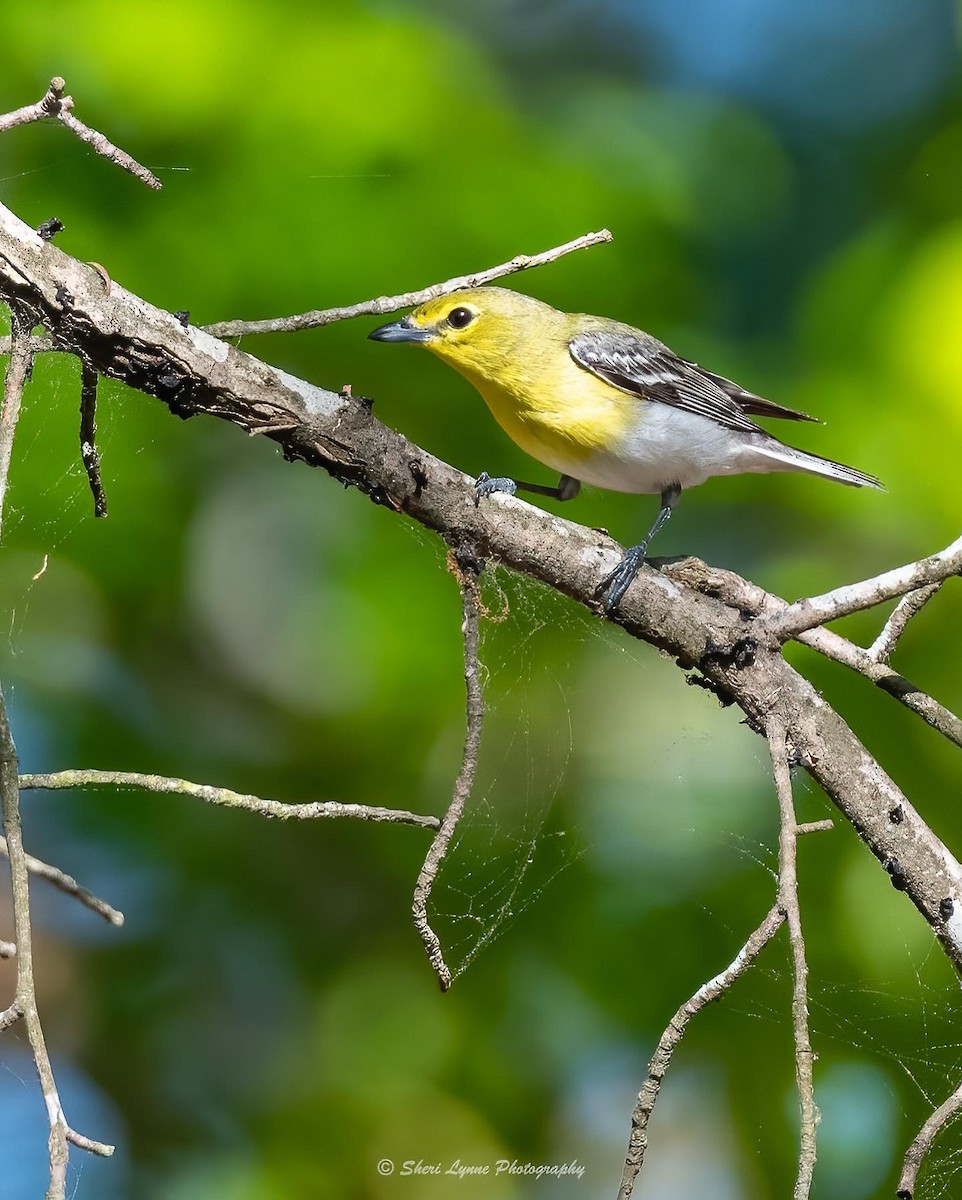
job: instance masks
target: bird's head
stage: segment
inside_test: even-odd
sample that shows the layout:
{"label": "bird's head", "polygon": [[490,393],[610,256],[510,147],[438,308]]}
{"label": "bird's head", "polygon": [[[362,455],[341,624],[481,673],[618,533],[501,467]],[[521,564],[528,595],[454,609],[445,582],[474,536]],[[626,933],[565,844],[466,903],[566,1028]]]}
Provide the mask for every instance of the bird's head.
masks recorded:
{"label": "bird's head", "polygon": [[374,340],[388,342],[408,342],[420,344],[462,371],[488,376],[530,336],[547,338],[564,315],[539,300],[502,288],[482,287],[454,292],[423,304],[401,319],[379,327],[367,335]]}

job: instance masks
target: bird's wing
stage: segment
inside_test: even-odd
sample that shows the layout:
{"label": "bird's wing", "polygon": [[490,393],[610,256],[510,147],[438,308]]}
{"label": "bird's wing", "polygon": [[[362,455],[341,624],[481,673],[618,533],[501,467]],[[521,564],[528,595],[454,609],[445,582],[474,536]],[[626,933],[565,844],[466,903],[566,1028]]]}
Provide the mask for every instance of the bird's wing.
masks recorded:
{"label": "bird's wing", "polygon": [[685,360],[688,365],[705,376],[713,382],[740,406],[744,412],[756,416],[820,423],[820,419],[804,412],[781,405],[750,392],[732,381],[698,366],[698,364]]}
{"label": "bird's wing", "polygon": [[703,370],[695,364],[679,357],[657,339],[627,327],[611,329],[588,329],[574,336],[569,343],[569,353],[578,365],[625,392],[706,417],[734,430],[751,433],[761,429],[748,414],[812,420],[804,413],[782,407],[746,391],[730,381]]}

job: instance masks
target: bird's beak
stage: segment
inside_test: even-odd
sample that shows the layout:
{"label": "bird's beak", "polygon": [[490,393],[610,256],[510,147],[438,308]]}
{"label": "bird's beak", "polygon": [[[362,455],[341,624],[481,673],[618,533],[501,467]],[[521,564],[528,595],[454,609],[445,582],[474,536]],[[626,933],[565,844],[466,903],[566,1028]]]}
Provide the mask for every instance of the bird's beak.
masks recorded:
{"label": "bird's beak", "polygon": [[434,330],[426,327],[421,327],[414,324],[409,315],[398,320],[381,326],[369,333],[368,339],[385,342],[403,342],[424,343],[434,338]]}

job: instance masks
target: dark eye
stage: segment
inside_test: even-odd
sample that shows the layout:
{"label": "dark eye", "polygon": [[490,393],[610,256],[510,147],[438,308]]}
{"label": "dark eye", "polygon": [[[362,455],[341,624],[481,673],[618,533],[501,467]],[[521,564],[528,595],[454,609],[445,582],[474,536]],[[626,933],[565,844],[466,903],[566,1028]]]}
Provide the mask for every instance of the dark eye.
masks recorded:
{"label": "dark eye", "polygon": [[457,307],[450,312],[447,319],[449,325],[456,329],[464,329],[474,318],[474,313],[469,309],[465,307]]}

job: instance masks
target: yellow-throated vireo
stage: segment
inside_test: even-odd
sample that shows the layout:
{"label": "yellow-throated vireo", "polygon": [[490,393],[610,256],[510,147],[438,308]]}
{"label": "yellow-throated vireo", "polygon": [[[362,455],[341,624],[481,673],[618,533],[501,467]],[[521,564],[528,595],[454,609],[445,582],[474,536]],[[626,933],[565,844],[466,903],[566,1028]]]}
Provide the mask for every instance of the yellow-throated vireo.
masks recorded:
{"label": "yellow-throated vireo", "polygon": [[556,488],[481,473],[476,482],[476,497],[521,489],[563,500],[573,499],[582,483],[630,493],[660,494],[661,508],[650,530],[599,586],[607,611],[614,610],[633,579],[653,537],[668,518],[681,493],[715,475],[779,471],[801,471],[854,486],[883,487],[877,479],[858,470],[787,445],[760,427],[752,416],[816,421],[806,413],[775,404],[680,356],[649,334],[609,318],[561,312],[534,298],[502,288],[485,287],[455,292],[425,303],[401,319],[377,328],[368,336],[378,341],[420,343],[461,373],[478,390],[503,430],[528,454],[562,474]]}

